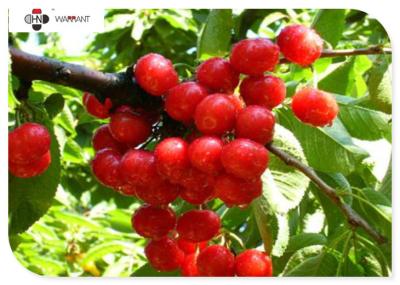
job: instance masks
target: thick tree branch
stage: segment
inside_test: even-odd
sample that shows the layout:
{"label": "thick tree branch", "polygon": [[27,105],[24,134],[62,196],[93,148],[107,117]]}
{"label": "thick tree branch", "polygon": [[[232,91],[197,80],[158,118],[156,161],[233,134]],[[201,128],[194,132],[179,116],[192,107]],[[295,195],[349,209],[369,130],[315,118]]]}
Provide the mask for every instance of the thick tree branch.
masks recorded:
{"label": "thick tree branch", "polygon": [[12,65],[12,73],[22,80],[26,81],[41,80],[71,87],[84,91],[90,92],[96,95],[102,101],[107,97],[111,98],[115,106],[126,104],[140,105],[144,107],[149,104],[151,108],[160,107],[160,99],[153,96],[146,96],[145,92],[136,84],[132,76],[132,67],[128,68],[126,72],[116,73],[106,73],[87,68],[81,65],[72,64],[40,56],[33,55],[10,46],[9,51],[11,55]]}
{"label": "thick tree branch", "polygon": [[339,208],[346,218],[348,222],[351,226],[361,228],[375,240],[380,244],[386,242],[386,238],[379,233],[370,225],[357,213],[348,205],[341,200],[334,189],[327,184],[317,175],[313,169],[302,163],[302,162],[276,147],[271,143],[266,146],[268,150],[288,165],[293,167],[297,169],[307,176],[312,182],[316,184],[323,193]]}
{"label": "thick tree branch", "polygon": [[[372,46],[367,48],[353,49],[331,50],[324,50],[321,55],[321,58],[331,57],[352,56],[364,55],[385,54],[392,54],[392,50],[389,48],[385,48],[381,46]],[[280,63],[288,63],[289,61],[284,58],[280,59]]]}

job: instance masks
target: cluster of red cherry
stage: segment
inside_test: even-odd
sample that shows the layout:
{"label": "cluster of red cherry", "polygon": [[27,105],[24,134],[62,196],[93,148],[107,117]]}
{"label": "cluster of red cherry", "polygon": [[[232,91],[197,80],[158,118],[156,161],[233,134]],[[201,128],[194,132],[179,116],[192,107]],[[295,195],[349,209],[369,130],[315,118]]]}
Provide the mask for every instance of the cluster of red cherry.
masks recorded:
{"label": "cluster of red cherry", "polygon": [[[136,82],[151,96],[163,96],[165,112],[172,118],[188,126],[194,126],[196,130],[185,137],[167,137],[157,144],[154,151],[147,151],[136,148],[148,139],[152,131],[152,126],[159,118],[159,114],[150,114],[142,110],[124,106],[117,108],[111,116],[110,123],[99,128],[93,136],[93,145],[97,153],[92,163],[93,172],[100,182],[126,195],[134,196],[146,203],[132,215],[132,226],[138,234],[150,240],[144,251],[150,263],[156,270],[167,271],[180,269],[183,276],[272,276],[272,261],[266,253],[254,249],[246,250],[236,256],[224,245],[209,245],[210,241],[223,235],[219,216],[211,210],[202,209],[202,205],[215,198],[219,198],[229,207],[236,206],[245,207],[262,193],[262,183],[260,177],[268,165],[268,152],[264,146],[273,139],[275,118],[271,110],[283,102],[286,95],[285,83],[279,78],[264,72],[272,72],[278,63],[281,51],[287,60],[306,67],[321,56],[323,41],[312,29],[299,25],[291,25],[282,30],[276,44],[267,39],[244,39],[233,46],[229,60],[221,58],[211,58],[199,65],[196,71],[196,81],[180,82],[172,63],[161,55],[152,53],[142,57],[137,61],[134,71]],[[317,89],[306,87],[297,92],[292,99],[292,111],[302,122],[316,126],[324,126],[332,123],[338,112],[338,107],[333,96]],[[84,103],[89,113],[101,118],[108,118],[112,103],[107,99],[103,105],[91,94],[85,93]],[[173,210],[168,205],[178,197],[201,208],[187,211],[177,218]],[[233,94],[240,81],[240,74],[247,75],[241,81],[238,95]]]}
{"label": "cluster of red cherry", "polygon": [[30,178],[42,174],[49,166],[51,162],[50,146],[51,142],[51,137],[47,129],[42,125],[35,123],[25,123],[8,133],[8,141],[9,145],[8,152],[8,164],[10,173],[19,178]]}

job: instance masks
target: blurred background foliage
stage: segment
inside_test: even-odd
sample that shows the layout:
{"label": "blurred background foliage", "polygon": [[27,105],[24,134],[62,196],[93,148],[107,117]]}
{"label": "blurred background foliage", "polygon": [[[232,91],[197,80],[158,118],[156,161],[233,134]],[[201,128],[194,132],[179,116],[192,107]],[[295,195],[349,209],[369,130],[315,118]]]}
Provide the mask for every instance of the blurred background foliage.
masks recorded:
{"label": "blurred background foliage", "polygon": [[[61,157],[53,161],[50,174],[23,182],[11,177],[9,190],[10,222],[10,244],[18,260],[28,269],[39,274],[54,276],[147,276],[180,275],[176,272],[162,274],[153,270],[146,262],[143,252],[145,241],[133,232],[130,223],[131,213],[140,205],[136,199],[122,196],[100,185],[91,174],[90,161],[94,154],[91,144],[92,134],[104,121],[93,118],[85,112],[81,101],[82,91],[35,80],[29,94],[28,103],[35,108],[35,120],[45,121],[59,145],[52,150],[53,157]],[[85,49],[76,55],[71,55],[63,43],[63,33],[25,33],[9,34],[10,43],[23,49],[33,45],[45,56],[79,64],[107,72],[122,71],[133,65],[140,56],[150,52],[160,53],[172,60],[182,78],[191,78],[195,65],[211,56],[227,56],[232,43],[247,37],[267,37],[274,40],[282,28],[291,23],[301,23],[315,28],[325,40],[326,48],[333,49],[364,48],[373,45],[390,46],[388,35],[378,21],[360,11],[350,10],[263,9],[259,10],[141,10],[118,9],[105,11],[105,32],[89,35]],[[339,118],[331,128],[316,129],[299,123],[289,111],[287,104],[276,110],[278,122],[276,144],[292,154],[308,162],[326,182],[335,187],[340,195],[371,224],[391,239],[391,169],[389,162],[391,150],[391,95],[390,56],[364,55],[355,57],[320,58],[310,69],[288,64],[280,65],[275,74],[285,80],[289,99],[299,86],[311,84],[337,95],[341,110]],[[343,216],[303,175],[272,158],[270,170],[264,175],[264,195],[247,209],[227,208],[218,200],[209,205],[223,217],[224,228],[238,236],[247,247],[262,247],[266,240],[272,241],[266,247],[273,251],[274,275],[293,276],[388,276],[391,270],[391,240],[387,244],[378,245],[361,231],[349,229]],[[15,107],[20,105],[12,94],[19,86],[19,80],[10,74],[9,101],[9,128],[15,124]],[[179,200],[173,206],[178,214],[191,206]],[[242,250],[237,242],[232,240],[231,248],[236,252]]]}

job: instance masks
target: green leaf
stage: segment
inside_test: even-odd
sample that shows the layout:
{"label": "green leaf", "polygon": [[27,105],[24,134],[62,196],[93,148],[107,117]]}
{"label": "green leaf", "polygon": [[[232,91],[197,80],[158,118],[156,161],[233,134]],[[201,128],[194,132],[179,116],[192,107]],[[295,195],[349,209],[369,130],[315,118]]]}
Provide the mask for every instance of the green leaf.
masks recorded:
{"label": "green leaf", "polygon": [[[270,155],[269,169],[262,175],[263,187],[263,197],[268,206],[270,213],[279,213],[284,214],[298,205],[303,197],[309,183],[309,179],[301,172],[287,165],[274,155]],[[274,145],[294,157],[307,164],[303,151],[300,144],[291,132],[280,125],[275,125]]]}
{"label": "green leaf", "polygon": [[313,27],[321,36],[324,40],[330,43],[332,47],[335,47],[339,41],[342,37],[345,26],[345,9],[322,9],[318,11],[313,23]]}
{"label": "green leaf", "polygon": [[180,276],[180,275],[179,271],[165,272],[156,271],[150,264],[147,263],[135,271],[132,275],[132,276],[137,277],[165,277],[169,276],[171,277],[176,276]]}
{"label": "green leaf", "polygon": [[338,264],[338,260],[336,256],[332,253],[325,250],[324,247],[316,245],[304,248],[296,252],[289,260],[286,267],[282,273],[283,276],[335,276]]}
{"label": "green leaf", "polygon": [[317,170],[325,172],[340,172],[346,175],[354,171],[362,159],[368,156],[367,152],[355,145],[347,131],[339,120],[335,120],[334,124],[330,127],[318,128],[301,123],[288,108],[280,108],[277,113],[279,123],[285,127],[291,130],[299,141],[302,147],[309,165]]}
{"label": "green leaf", "polygon": [[352,88],[355,81],[354,78],[354,70],[353,70],[355,62],[355,57],[351,57],[342,63],[331,66],[329,70],[330,72],[325,75],[318,83],[318,88],[328,92],[340,94],[349,94]]}
{"label": "green leaf", "polygon": [[284,252],[288,243],[289,237],[289,227],[287,215],[275,214],[271,214],[263,197],[259,197],[252,202],[252,207],[255,218],[260,235],[263,241],[265,251],[270,254],[278,257],[282,255]]}
{"label": "green leaf", "polygon": [[203,60],[215,56],[223,56],[229,51],[232,28],[233,23],[232,20],[232,11],[229,9],[217,9],[211,11],[209,15],[206,23],[199,38],[197,50],[197,59]]}
{"label": "green leaf", "polygon": [[[329,234],[333,233],[339,226],[345,222],[344,216],[334,203],[323,193],[314,184],[310,184],[310,189],[313,194],[317,199],[321,205],[325,215]],[[335,189],[338,195],[343,196],[343,200],[350,205],[352,201],[352,190],[350,185],[346,178],[340,173],[325,173],[317,172],[318,176],[326,182],[330,186]]]}
{"label": "green leaf", "polygon": [[132,251],[136,251],[136,246],[132,243],[117,241],[111,241],[109,242],[105,242],[90,248],[81,262],[84,265],[98,260],[109,254],[128,250]]}
{"label": "green leaf", "polygon": [[342,122],[351,136],[363,140],[378,140],[386,137],[391,131],[391,123],[390,125],[391,116],[388,115],[382,112],[377,111],[358,106],[351,103],[339,103],[340,109],[339,113],[339,117]]}
{"label": "green leaf", "polygon": [[[284,252],[289,240],[289,229],[287,213],[300,203],[308,186],[309,182],[308,178],[298,171],[286,165],[279,159],[271,154],[269,165],[269,169],[262,175],[263,187],[263,195],[253,202],[252,207],[263,242],[267,252],[271,252],[275,256],[281,256]],[[305,158],[299,143],[291,132],[279,125],[276,124],[274,140],[274,145],[302,161],[306,162]]]}
{"label": "green leaf", "polygon": [[289,243],[287,249],[286,248],[286,253],[293,253],[303,248],[314,245],[325,245],[327,241],[326,237],[324,235],[317,233],[302,233],[290,237]]}
{"label": "green leaf", "polygon": [[367,189],[358,189],[354,198],[354,208],[360,215],[366,219],[369,224],[380,231],[386,238],[391,238],[392,232],[392,213],[391,202],[381,193],[373,190]]}
{"label": "green leaf", "polygon": [[392,159],[391,159],[386,173],[378,190],[378,191],[386,196],[389,200],[390,201],[392,201]]}
{"label": "green leaf", "polygon": [[51,135],[51,146],[50,150],[51,154],[51,163],[47,170],[42,174],[38,176],[26,179],[18,178],[9,173],[9,233],[12,234],[21,233],[27,230],[28,228],[45,214],[51,205],[57,189],[60,179],[60,152],[58,143],[53,131],[53,127],[49,121],[46,126]]}
{"label": "green leaf", "polygon": [[47,97],[47,98],[44,103],[44,107],[45,107],[50,118],[52,118],[54,117],[63,110],[64,106],[64,99],[61,93],[55,93]]}
{"label": "green leaf", "polygon": [[82,164],[86,162],[84,157],[83,155],[83,151],[82,149],[77,142],[72,139],[67,139],[67,140],[64,146],[63,160],[69,162],[78,164]]}
{"label": "green leaf", "polygon": [[374,63],[374,67],[371,69],[369,78],[367,83],[368,87],[369,94],[372,105],[377,109],[381,111],[386,113],[391,114],[392,110],[392,92],[391,71],[391,67],[387,61],[386,56],[382,56]]}

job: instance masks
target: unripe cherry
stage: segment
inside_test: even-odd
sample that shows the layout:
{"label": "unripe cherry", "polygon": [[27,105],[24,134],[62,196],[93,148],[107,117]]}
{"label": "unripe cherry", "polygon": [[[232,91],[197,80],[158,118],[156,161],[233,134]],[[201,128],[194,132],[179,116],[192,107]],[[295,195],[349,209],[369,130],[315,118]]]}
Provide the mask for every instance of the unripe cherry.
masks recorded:
{"label": "unripe cherry", "polygon": [[234,276],[234,272],[235,260],[234,256],[229,249],[221,245],[211,245],[200,252],[197,258],[197,266],[200,276]]}
{"label": "unripe cherry", "polygon": [[136,210],[132,217],[132,226],[136,233],[146,238],[159,239],[167,235],[171,231],[175,228],[176,220],[175,214],[171,208],[162,208],[155,206],[145,204]]}
{"label": "unripe cherry", "polygon": [[221,174],[223,175],[218,176],[215,183],[215,195],[225,203],[230,206],[241,206],[250,204],[255,198],[259,197],[262,193],[262,183],[260,179],[250,181],[241,179],[234,176],[226,174]]}
{"label": "unripe cherry", "polygon": [[198,130],[204,134],[209,135],[221,135],[227,132],[232,130],[234,126],[236,113],[236,108],[234,104],[228,97],[228,95],[216,93],[208,96],[199,103],[196,108],[194,117],[196,126]]}
{"label": "unripe cherry", "polygon": [[237,276],[246,277],[272,277],[272,261],[270,257],[265,253],[254,249],[250,249],[244,251],[238,255],[235,259],[235,269]]}
{"label": "unripe cherry", "polygon": [[113,149],[107,148],[101,150],[97,152],[92,162],[92,170],[97,179],[104,185],[112,188],[116,188],[121,186],[124,184],[121,177],[119,168],[120,164],[121,156],[119,152]]}
{"label": "unripe cherry", "polygon": [[224,167],[227,172],[235,176],[240,178],[249,180],[258,179],[268,166],[269,157],[268,152],[264,146],[258,143],[248,139],[240,139],[235,139],[235,140],[224,146],[222,151],[221,160]]}
{"label": "unripe cherry", "polygon": [[189,145],[188,152],[189,159],[192,165],[199,170],[205,173],[215,175],[223,169],[220,159],[223,146],[223,141],[219,138],[215,136],[203,136],[196,139]]}
{"label": "unripe cherry", "polygon": [[180,237],[179,236],[176,240],[179,247],[185,254],[190,254],[194,253],[199,249],[200,251],[207,247],[208,241],[206,241],[198,243],[191,242]]}
{"label": "unripe cherry", "polygon": [[112,102],[110,98],[106,98],[104,103],[101,103],[93,94],[86,92],[85,92],[82,97],[83,101],[83,105],[85,106],[87,112],[93,116],[100,119],[104,119],[109,117],[110,113],[109,112],[112,107]]}
{"label": "unripe cherry", "polygon": [[160,96],[164,94],[171,88],[175,86],[179,83],[178,75],[173,66],[171,61],[159,54],[153,53],[149,53],[138,60],[135,67],[135,78],[140,86],[147,92],[151,95],[156,96]]}
{"label": "unripe cherry", "polygon": [[273,43],[269,40],[264,38],[258,38],[256,39],[248,39],[242,40],[235,44],[232,49],[230,57],[230,62],[236,71],[249,75],[261,75],[267,71],[273,71],[279,60],[279,47]]}
{"label": "unripe cherry", "polygon": [[126,112],[121,112],[112,114],[109,126],[111,134],[115,139],[121,143],[127,144],[132,147],[136,146],[143,142],[150,136],[152,129],[151,124],[146,119],[141,116],[132,113]]}
{"label": "unripe cherry", "polygon": [[121,175],[125,182],[133,185],[144,186],[148,187],[150,185],[161,180],[158,174],[155,162],[155,157],[152,152],[143,150],[131,149],[124,154],[121,160],[120,169]]}
{"label": "unripe cherry", "polygon": [[40,159],[49,151],[51,142],[51,138],[50,134],[46,128],[42,125],[35,123],[25,123],[12,131],[8,135],[8,141],[9,145],[8,149],[9,161],[15,164],[30,164]]}
{"label": "unripe cherry", "polygon": [[184,255],[183,251],[178,248],[176,241],[168,237],[164,237],[158,240],[151,240],[148,244],[145,249],[145,254],[148,260],[152,267],[159,271],[171,271],[176,270],[181,267],[182,263],[184,259]]}
{"label": "unripe cherry", "polygon": [[236,120],[235,133],[236,138],[247,138],[264,145],[272,140],[274,131],[275,122],[275,118],[272,112],[266,108],[259,106],[253,105],[245,108],[238,112]]}
{"label": "unripe cherry", "polygon": [[280,104],[284,101],[286,94],[286,88],[285,84],[283,80],[277,77],[270,75],[265,75],[267,76],[249,77],[245,78],[240,85],[240,93],[247,105],[259,105],[267,108],[272,109]]}
{"label": "unripe cherry", "polygon": [[9,162],[9,171],[15,176],[21,178],[29,178],[37,176],[45,172],[48,168],[51,163],[51,155],[49,150],[48,152],[43,155],[38,159],[28,164],[16,164],[10,161]]}
{"label": "unripe cherry", "polygon": [[154,152],[155,156],[157,169],[160,174],[169,180],[173,183],[179,182],[183,173],[190,165],[187,152],[188,150],[188,143],[181,138],[177,137],[171,137],[163,140],[157,145]]}
{"label": "unripe cherry", "polygon": [[123,144],[117,141],[111,134],[108,124],[103,124],[105,125],[100,126],[95,132],[92,138],[92,144],[95,151],[98,151],[105,148],[111,148],[116,150],[123,154],[127,147]]}
{"label": "unripe cherry", "polygon": [[[179,195],[181,190],[180,186],[171,183],[165,180],[161,180],[156,183],[152,183],[147,186],[141,186],[137,187],[136,192],[137,197],[146,203],[156,206],[166,205],[173,202]],[[158,180],[158,178],[155,179]]]}
{"label": "unripe cherry", "polygon": [[306,66],[311,64],[317,60],[320,56],[322,52],[323,46],[323,41],[319,35],[313,30],[303,25],[295,24],[286,27],[281,31],[278,37],[277,43],[279,47],[285,58],[292,62],[296,63],[302,66]]}
{"label": "unripe cherry", "polygon": [[316,89],[309,87],[305,87],[299,91],[294,95],[292,99],[292,103],[291,107],[293,112],[298,119],[305,123],[320,127],[332,124],[337,115],[339,111],[339,108],[334,96],[321,90]]}
{"label": "unripe cherry", "polygon": [[210,210],[190,210],[182,215],[178,220],[177,225],[177,231],[180,237],[192,242],[199,242],[206,241],[211,239],[218,234],[221,225],[219,216],[214,212]]}
{"label": "unripe cherry", "polygon": [[165,109],[168,114],[174,119],[181,122],[188,123],[192,121],[195,110],[197,105],[208,95],[207,91],[204,87],[197,83],[193,82],[184,82],[170,89],[167,94],[165,101]]}
{"label": "unripe cherry", "polygon": [[231,93],[234,91],[239,82],[239,75],[232,67],[229,61],[223,59],[221,58],[215,57],[209,59],[205,61],[199,65],[196,71],[196,77],[199,82],[214,92]]}

